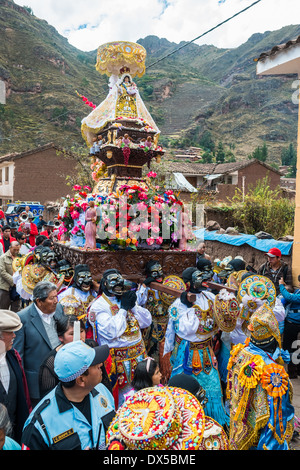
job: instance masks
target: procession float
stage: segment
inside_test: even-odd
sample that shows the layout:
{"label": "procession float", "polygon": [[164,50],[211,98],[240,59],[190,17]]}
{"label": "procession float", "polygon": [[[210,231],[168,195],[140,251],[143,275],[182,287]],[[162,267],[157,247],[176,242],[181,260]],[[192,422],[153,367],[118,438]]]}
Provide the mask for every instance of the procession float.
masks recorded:
{"label": "procession float", "polygon": [[94,279],[99,280],[106,269],[115,267],[129,279],[137,281],[144,275],[147,262],[154,259],[160,263],[165,273],[179,276],[186,267],[196,265],[196,251],[189,248],[189,241],[194,238],[188,218],[183,209],[183,204],[177,193],[159,186],[156,181],[156,173],[150,169],[152,160],[162,164],[165,151],[159,144],[160,131],[146,107],[141,97],[133,77],[142,77],[145,72],[146,50],[139,44],[123,41],[106,43],[98,48],[96,68],[100,74],[106,74],[109,78],[109,91],[104,101],[97,106],[82,120],[81,132],[88,150],[94,187],[74,185],[74,196],[69,196],[64,199],[59,215],[60,223],[60,241],[56,243],[55,250],[60,258],[66,259],[74,266],[78,264],[88,264]]}

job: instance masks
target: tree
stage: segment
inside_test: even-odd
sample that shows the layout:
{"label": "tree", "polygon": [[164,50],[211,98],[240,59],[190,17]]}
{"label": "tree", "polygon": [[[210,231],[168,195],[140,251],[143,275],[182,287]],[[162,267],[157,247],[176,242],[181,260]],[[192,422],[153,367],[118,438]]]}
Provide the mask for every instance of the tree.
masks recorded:
{"label": "tree", "polygon": [[213,159],[213,154],[208,151],[204,152],[201,156],[202,162],[205,163],[212,163]]}
{"label": "tree", "polygon": [[210,131],[205,131],[202,136],[199,142],[199,144],[203,149],[213,153],[215,150],[215,144],[214,142]]}
{"label": "tree", "polygon": [[218,145],[218,147],[216,155],[216,162],[219,163],[224,163],[225,159],[225,153],[223,145],[224,144],[220,141]]}
{"label": "tree", "polygon": [[265,141],[262,147],[259,147],[261,146],[256,147],[252,154],[251,154],[247,157],[250,159],[256,159],[260,161],[265,162],[267,158],[268,154],[268,152],[266,143]]}
{"label": "tree", "polygon": [[265,140],[263,146],[261,149],[261,161],[265,162],[267,160],[268,154],[267,146]]}
{"label": "tree", "polygon": [[282,149],[281,156],[281,161],[282,165],[286,166],[290,166],[290,170],[287,176],[290,177],[294,177],[296,176],[297,158],[297,153],[292,143],[290,143],[288,148],[286,148]]}

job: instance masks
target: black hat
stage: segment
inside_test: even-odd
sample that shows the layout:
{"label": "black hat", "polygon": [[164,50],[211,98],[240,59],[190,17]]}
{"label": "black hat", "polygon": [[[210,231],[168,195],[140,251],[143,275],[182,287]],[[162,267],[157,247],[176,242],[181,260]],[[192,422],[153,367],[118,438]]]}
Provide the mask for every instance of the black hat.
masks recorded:
{"label": "black hat", "polygon": [[113,268],[106,270],[103,274],[103,278],[105,278],[110,274],[114,273],[117,274],[121,274],[117,269]]}
{"label": "black hat", "polygon": [[206,266],[211,266],[211,261],[205,258],[202,258],[198,259],[198,260],[196,265],[198,270],[201,271],[202,271],[202,269]]}
{"label": "black hat", "polygon": [[159,264],[161,263],[157,260],[152,259],[154,260],[150,260],[146,263],[145,270],[146,268],[146,273],[149,274],[152,267],[157,264]]}
{"label": "black hat", "polygon": [[90,269],[88,265],[86,264],[79,264],[75,266],[74,271],[74,275],[75,279],[76,277],[79,273],[80,272],[86,272],[86,271],[90,272]]}
{"label": "black hat", "polygon": [[169,380],[168,385],[168,386],[181,388],[188,391],[194,395],[198,392],[200,387],[201,387],[198,381],[192,375],[188,375],[183,373],[174,376]]}
{"label": "black hat", "polygon": [[184,282],[190,282],[192,279],[192,274],[198,269],[195,267],[189,267],[184,270],[182,274],[182,278]]}
{"label": "black hat", "polygon": [[64,259],[62,259],[58,261],[57,266],[59,268],[65,266],[71,266],[71,264],[68,260]]}
{"label": "black hat", "polygon": [[227,263],[233,267],[235,271],[238,271],[245,270],[245,267],[246,265],[244,260],[237,258],[234,259]]}

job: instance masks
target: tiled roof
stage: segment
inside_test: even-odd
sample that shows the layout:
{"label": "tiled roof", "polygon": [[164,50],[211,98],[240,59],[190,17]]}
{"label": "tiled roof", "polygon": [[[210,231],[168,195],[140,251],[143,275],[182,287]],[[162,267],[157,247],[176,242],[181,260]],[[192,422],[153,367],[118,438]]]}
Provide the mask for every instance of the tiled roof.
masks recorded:
{"label": "tiled roof", "polygon": [[54,148],[55,150],[63,152],[69,155],[73,155],[71,153],[58,146],[53,143],[48,143],[48,144],[34,148],[24,152],[7,154],[2,156],[0,156],[0,163],[4,161],[13,161],[20,158],[47,150],[51,148]]}
{"label": "tiled roof", "polygon": [[265,59],[269,57],[273,56],[279,52],[280,52],[296,45],[300,44],[300,34],[298,37],[292,40],[290,40],[285,43],[278,45],[275,46],[270,50],[266,52],[261,53],[259,57],[256,59],[254,60],[257,62]]}
{"label": "tiled roof", "polygon": [[214,163],[203,163],[205,164],[194,162],[187,163],[181,162],[167,162],[163,165],[165,169],[171,172],[179,172],[185,175],[200,175],[225,174],[234,172],[242,169],[256,162],[257,162],[265,167],[270,170],[280,174],[283,174],[269,165],[265,163],[255,159],[240,161],[235,162],[218,164]]}

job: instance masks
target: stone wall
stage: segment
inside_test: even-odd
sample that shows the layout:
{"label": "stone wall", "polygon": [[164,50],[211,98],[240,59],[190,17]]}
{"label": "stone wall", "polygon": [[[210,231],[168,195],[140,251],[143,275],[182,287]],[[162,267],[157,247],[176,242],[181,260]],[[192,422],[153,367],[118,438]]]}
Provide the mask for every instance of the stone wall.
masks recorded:
{"label": "stone wall", "polygon": [[[222,259],[229,255],[233,258],[237,256],[242,256],[246,263],[246,264],[253,266],[257,271],[261,264],[266,263],[266,258],[265,253],[261,251],[254,248],[246,244],[240,246],[236,246],[223,243],[215,241],[205,240],[206,249],[206,253],[211,256],[212,261],[217,258]],[[282,260],[289,265],[290,269],[292,269],[292,254],[288,256],[282,256]]]}

